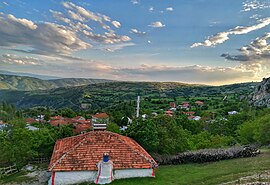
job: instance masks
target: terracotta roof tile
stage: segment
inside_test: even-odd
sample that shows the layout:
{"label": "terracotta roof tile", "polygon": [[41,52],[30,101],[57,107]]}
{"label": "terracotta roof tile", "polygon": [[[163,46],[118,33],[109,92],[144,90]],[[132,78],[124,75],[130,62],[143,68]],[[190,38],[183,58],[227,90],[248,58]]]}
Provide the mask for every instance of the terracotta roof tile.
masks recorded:
{"label": "terracotta roof tile", "polygon": [[152,168],[158,165],[151,156],[135,141],[130,138],[114,133],[106,131],[92,131],[85,134],[80,135],[67,138],[57,141],[55,145],[53,154],[50,162],[49,169],[51,171],[67,171],[74,170],[78,171],[83,170],[97,170],[96,164],[102,159],[103,153],[110,153],[110,158],[114,164],[114,169],[137,168]]}
{"label": "terracotta roof tile", "polygon": [[94,115],[92,115],[92,117],[99,118],[104,118],[102,119],[106,118],[109,118],[109,115],[105,113],[98,113]]}

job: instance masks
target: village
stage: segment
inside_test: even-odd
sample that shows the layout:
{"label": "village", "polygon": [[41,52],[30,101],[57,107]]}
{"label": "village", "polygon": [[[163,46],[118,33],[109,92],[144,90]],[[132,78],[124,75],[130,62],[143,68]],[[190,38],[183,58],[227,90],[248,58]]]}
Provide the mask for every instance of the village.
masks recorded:
{"label": "village", "polygon": [[[192,122],[198,122],[197,126],[209,122],[213,122],[216,115],[213,112],[210,117],[205,117],[197,113],[197,111],[201,113],[201,109],[205,110],[206,102],[201,100],[191,101],[183,101],[178,104],[172,101],[167,103],[167,109],[161,109],[157,112],[153,112],[146,114],[141,107],[147,99],[141,100],[139,96],[137,100],[136,115],[133,117],[126,116],[121,118],[126,123],[119,125],[112,122],[113,118],[109,113],[101,112],[93,114],[83,114],[87,116],[72,114],[76,117],[67,117],[60,115],[55,115],[48,118],[45,114],[37,114],[36,116],[24,118],[25,125],[25,129],[34,132],[55,128],[62,133],[62,139],[56,141],[50,161],[49,168],[51,175],[48,184],[70,184],[86,182],[94,182],[98,184],[108,183],[115,179],[141,177],[155,177],[155,169],[159,166],[155,160],[146,150],[150,151],[146,146],[145,150],[142,146],[133,139],[118,134],[129,133],[138,123],[150,125],[148,122],[161,116],[167,119],[173,120],[180,116],[190,124],[189,130],[192,132]],[[11,130],[14,125],[0,120],[0,130],[5,131]],[[232,110],[226,113],[228,116],[238,114],[237,110]],[[104,169],[102,165],[97,168],[96,164],[104,164]],[[129,163],[125,163],[122,159],[128,159]],[[78,156],[84,156],[83,160]],[[114,170],[114,174],[112,177],[112,170]],[[110,125],[117,125],[115,128]],[[224,116],[223,120],[228,120]],[[108,172],[98,172],[106,170]],[[114,162],[109,163],[110,159]]]}

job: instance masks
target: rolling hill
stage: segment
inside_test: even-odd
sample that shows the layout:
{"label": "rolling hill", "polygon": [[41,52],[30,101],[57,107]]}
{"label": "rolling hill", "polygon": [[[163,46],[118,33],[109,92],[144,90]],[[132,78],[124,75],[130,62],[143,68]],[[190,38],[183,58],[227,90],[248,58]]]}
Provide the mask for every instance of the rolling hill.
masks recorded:
{"label": "rolling hill", "polygon": [[80,109],[82,105],[84,105],[92,109],[106,108],[126,101],[135,100],[138,95],[142,96],[142,98],[170,98],[182,96],[184,97],[189,96],[194,96],[198,97],[203,96],[214,96],[219,95],[238,94],[240,95],[252,93],[257,84],[258,83],[246,83],[221,86],[213,86],[193,85],[180,83],[146,82],[108,82],[104,83],[98,83],[80,86],[68,87],[62,87],[54,89],[43,90],[27,91],[5,90],[0,90],[0,102],[5,101],[14,104],[20,108],[28,108],[38,106],[48,106],[54,108],[70,107],[76,109]]}
{"label": "rolling hill", "polygon": [[43,80],[38,78],[23,76],[10,75],[0,74],[0,90],[6,89],[9,90],[31,91],[34,90],[45,90],[57,88],[62,87],[68,87],[86,85],[91,84],[108,82],[112,82],[112,80],[96,79],[73,78],[54,79],[52,80]]}

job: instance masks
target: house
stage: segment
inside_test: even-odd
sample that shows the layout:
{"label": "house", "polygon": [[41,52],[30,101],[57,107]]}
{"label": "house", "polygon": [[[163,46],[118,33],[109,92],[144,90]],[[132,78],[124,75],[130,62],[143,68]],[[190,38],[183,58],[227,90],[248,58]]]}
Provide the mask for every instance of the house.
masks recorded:
{"label": "house", "polygon": [[62,118],[64,119],[60,119],[50,120],[49,122],[52,126],[56,126],[67,125],[73,124],[73,123],[72,119],[66,118]]}
{"label": "house", "polygon": [[91,128],[92,130],[92,124],[88,124],[83,123],[79,124],[76,125],[74,131],[73,129],[74,133],[78,134],[85,133],[85,132],[90,130]]}
{"label": "house", "polygon": [[173,115],[173,111],[169,110],[168,110],[164,112],[164,115],[167,116],[172,117]]}
{"label": "house", "polygon": [[178,109],[174,108],[171,108],[168,110],[174,111],[174,112]]}
{"label": "house", "polygon": [[82,116],[75,116],[77,117],[73,118],[74,120],[81,121],[86,121],[86,119]]}
{"label": "house", "polygon": [[36,131],[41,129],[36,127],[35,127],[29,124],[27,124],[26,126],[26,130],[27,129],[31,131]]}
{"label": "house", "polygon": [[189,102],[182,102],[182,104],[178,106],[179,108],[188,110],[190,107],[190,106]]}
{"label": "house", "polygon": [[26,118],[25,120],[27,124],[29,124],[38,123],[39,121],[33,118]]}
{"label": "house", "polygon": [[229,114],[227,115],[232,115],[240,113],[236,111],[231,111],[227,113]]}
{"label": "house", "polygon": [[111,174],[112,179],[118,179],[140,177],[155,177],[154,170],[157,166],[157,164],[153,158],[135,141],[131,138],[107,131],[93,131],[76,136],[65,138],[57,141],[55,145],[54,149],[48,169],[51,173],[51,176],[47,185],[64,185],[84,183],[90,183],[97,182],[99,177],[100,171],[98,172],[99,167],[97,166],[105,153],[107,153],[110,157],[110,164],[113,170]]}
{"label": "house", "polygon": [[154,112],[152,112],[152,116],[156,117],[157,115],[158,117],[158,113]]}
{"label": "house", "polygon": [[192,111],[188,111],[190,112],[181,112],[184,114],[190,116],[192,116],[196,113]]}
{"label": "house", "polygon": [[204,104],[204,102],[200,101],[195,101],[195,104],[199,106],[203,106]]}
{"label": "house", "polygon": [[170,108],[176,108],[176,103],[174,102],[170,102],[169,104]]}
{"label": "house", "polygon": [[142,117],[143,120],[146,120],[148,116],[147,114],[143,114]]}
{"label": "house", "polygon": [[4,121],[0,120],[0,131],[1,131],[8,127],[8,124],[3,122]]}
{"label": "house", "polygon": [[189,121],[190,120],[194,120],[197,121],[201,120],[201,117],[199,116],[188,116]]}
{"label": "house", "polygon": [[51,117],[50,120],[59,120],[64,119],[64,117],[57,115],[58,116]]}
{"label": "house", "polygon": [[92,121],[93,129],[96,130],[106,130],[107,126],[107,125],[109,122],[109,115],[105,113],[98,113],[94,115],[92,115]]}

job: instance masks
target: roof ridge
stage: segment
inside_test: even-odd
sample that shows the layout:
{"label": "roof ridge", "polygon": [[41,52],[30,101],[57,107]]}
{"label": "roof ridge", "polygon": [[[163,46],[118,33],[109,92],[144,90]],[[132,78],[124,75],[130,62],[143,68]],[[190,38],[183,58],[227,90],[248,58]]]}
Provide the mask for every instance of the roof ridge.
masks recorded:
{"label": "roof ridge", "polygon": [[[129,145],[124,141],[118,137],[115,137],[122,142],[123,143],[124,143],[136,153],[145,159],[152,164],[153,167],[153,160],[148,158],[148,157],[143,154],[131,146]],[[118,136],[127,138],[133,140],[131,141],[135,141],[133,139],[119,134],[115,133],[112,134],[118,135]],[[140,147],[138,143],[138,145],[139,147],[145,151],[141,146]],[[110,133],[112,133],[111,131]]]}
{"label": "roof ridge", "polygon": [[[51,171],[56,165],[60,163],[62,159],[64,159],[66,155],[73,151],[82,144],[84,144],[82,143],[86,140],[87,136],[92,135],[90,134],[94,132],[89,132],[84,134],[85,138],[84,136],[76,145],[66,152],[57,160],[56,161],[54,164],[53,163],[49,169]],[[73,136],[65,138],[60,140],[61,141],[68,138],[78,137],[81,135],[76,135],[78,136]]]}

